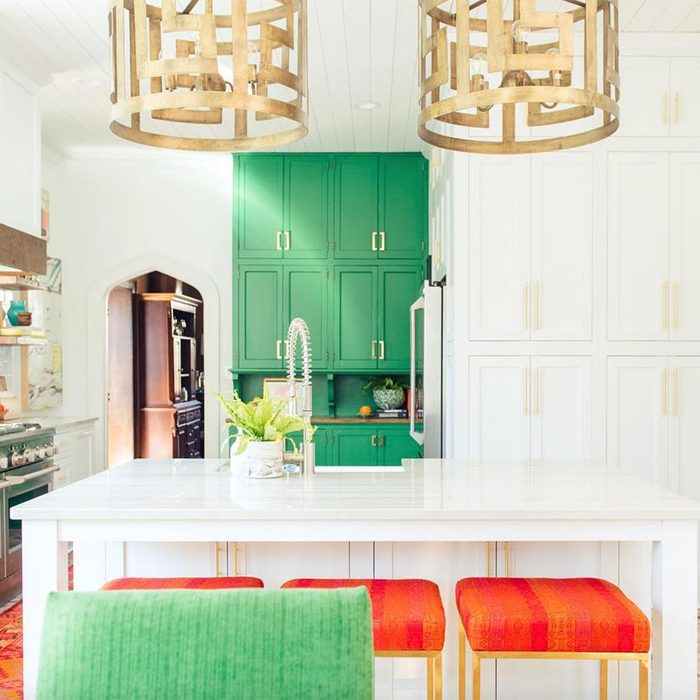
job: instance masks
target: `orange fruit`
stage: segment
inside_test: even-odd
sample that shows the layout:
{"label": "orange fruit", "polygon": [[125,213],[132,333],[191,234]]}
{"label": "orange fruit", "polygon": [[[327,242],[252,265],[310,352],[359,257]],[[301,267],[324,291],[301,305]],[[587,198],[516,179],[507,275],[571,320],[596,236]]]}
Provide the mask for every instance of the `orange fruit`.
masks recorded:
{"label": "orange fruit", "polygon": [[359,414],[364,417],[367,417],[371,415],[373,411],[371,407],[367,405],[362,405],[359,410]]}

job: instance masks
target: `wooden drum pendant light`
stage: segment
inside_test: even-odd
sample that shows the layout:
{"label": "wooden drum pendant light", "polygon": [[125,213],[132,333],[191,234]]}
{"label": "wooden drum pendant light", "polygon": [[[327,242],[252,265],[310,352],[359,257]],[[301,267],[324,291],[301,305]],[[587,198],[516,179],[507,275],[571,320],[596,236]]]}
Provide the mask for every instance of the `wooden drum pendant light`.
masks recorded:
{"label": "wooden drum pendant light", "polygon": [[306,0],[156,0],[150,4],[143,0],[112,0],[109,16],[113,73],[111,130],[118,136],[138,143],[174,149],[214,151],[237,151],[276,147],[299,140],[307,134],[307,33]]}
{"label": "wooden drum pendant light", "polygon": [[[492,154],[510,154],[554,151],[588,144],[608,137],[619,128],[619,38],[618,0],[564,0],[554,3],[543,0],[512,0],[512,12],[504,13],[504,0],[420,0],[420,61],[421,75],[419,135],[427,143],[450,150]],[[559,11],[544,11],[543,6],[548,4],[550,9],[559,5]]]}

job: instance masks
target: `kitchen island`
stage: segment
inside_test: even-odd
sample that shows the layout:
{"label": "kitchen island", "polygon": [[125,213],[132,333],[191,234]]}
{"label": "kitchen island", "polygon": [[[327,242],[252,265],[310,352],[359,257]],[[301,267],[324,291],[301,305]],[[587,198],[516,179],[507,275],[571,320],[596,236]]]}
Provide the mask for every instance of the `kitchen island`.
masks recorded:
{"label": "kitchen island", "polygon": [[[431,577],[440,584],[448,619],[444,697],[456,697],[454,582],[463,576],[491,574],[600,575],[618,583],[653,616],[652,686],[656,700],[694,700],[696,692],[697,523],[700,505],[659,487],[592,463],[566,462],[537,465],[506,463],[476,464],[458,460],[407,460],[402,468],[331,469],[314,474],[261,481],[243,479],[222,460],[146,460],[127,463],[14,508],[13,517],[22,519],[24,555],[25,692],[28,699],[34,697],[44,605],[48,591],[67,589],[68,543],[74,543],[75,586],[82,590],[96,589],[109,578],[124,575],[170,575],[186,573],[203,575],[200,552],[211,557],[210,575],[244,573],[261,575],[269,587],[295,575]],[[485,670],[483,698],[494,697],[497,675],[499,698],[595,698],[597,675],[587,662],[535,662],[515,662]],[[413,682],[412,667],[396,661],[377,671],[378,697],[420,697],[421,684]],[[635,697],[633,669],[611,672],[610,698]],[[511,548],[520,548],[514,569]],[[627,544],[633,549],[631,559],[623,556]],[[644,552],[649,551],[649,566],[643,566]]]}

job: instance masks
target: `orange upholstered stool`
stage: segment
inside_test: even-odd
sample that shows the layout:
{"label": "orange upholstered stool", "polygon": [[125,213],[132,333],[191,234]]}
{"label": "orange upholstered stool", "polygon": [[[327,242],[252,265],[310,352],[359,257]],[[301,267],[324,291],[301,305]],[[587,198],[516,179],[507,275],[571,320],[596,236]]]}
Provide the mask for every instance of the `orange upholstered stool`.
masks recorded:
{"label": "orange upholstered stool", "polygon": [[419,579],[297,579],[285,582],[281,588],[335,588],[359,586],[367,587],[371,601],[375,657],[418,657],[427,659],[427,693],[430,700],[442,698],[442,653],[445,635],[445,615],[438,586],[430,581]]}
{"label": "orange upholstered stool", "polygon": [[170,578],[121,578],[110,581],[103,585],[101,590],[146,590],[169,589],[224,589],[247,588],[264,588],[263,582],[260,578],[238,576],[236,577],[204,577],[198,578],[192,577]]}
{"label": "orange upholstered stool", "polygon": [[586,578],[564,579],[534,578],[465,578],[456,584],[456,602],[461,623],[459,631],[459,700],[465,699],[465,641],[469,642],[473,659],[473,699],[480,699],[480,662],[482,658],[535,659],[594,659],[600,661],[600,699],[607,700],[608,660],[626,660],[639,662],[639,699],[648,700],[648,655],[650,647],[650,624],[644,613],[613,584],[600,579]]}

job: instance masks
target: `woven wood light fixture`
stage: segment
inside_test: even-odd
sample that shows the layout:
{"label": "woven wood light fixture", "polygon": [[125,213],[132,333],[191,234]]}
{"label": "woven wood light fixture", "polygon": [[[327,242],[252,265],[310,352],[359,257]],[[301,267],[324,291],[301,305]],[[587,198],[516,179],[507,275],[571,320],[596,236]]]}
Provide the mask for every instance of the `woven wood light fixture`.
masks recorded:
{"label": "woven wood light fixture", "polygon": [[492,154],[510,154],[554,151],[588,144],[608,137],[618,129],[620,84],[618,39],[619,33],[618,0],[561,0],[562,12],[542,11],[545,0],[512,0],[512,12],[504,13],[504,0],[420,0],[420,58],[421,77],[419,135],[427,143],[450,150]]}
{"label": "woven wood light fixture", "polygon": [[175,149],[217,151],[237,151],[276,147],[299,140],[307,134],[307,33],[306,0],[163,0],[149,4],[144,0],[112,0],[109,16],[113,73],[111,130],[120,137],[143,144]]}

